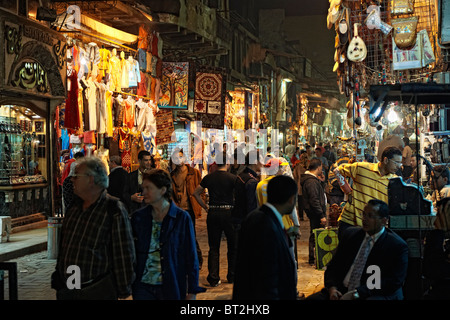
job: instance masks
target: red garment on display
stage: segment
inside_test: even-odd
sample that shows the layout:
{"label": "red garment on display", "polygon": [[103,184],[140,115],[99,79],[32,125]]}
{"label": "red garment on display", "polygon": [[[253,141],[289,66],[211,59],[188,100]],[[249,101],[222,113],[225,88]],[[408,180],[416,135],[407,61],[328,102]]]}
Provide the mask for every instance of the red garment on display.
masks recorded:
{"label": "red garment on display", "polygon": [[68,77],[68,81],[70,84],[67,96],[65,109],[65,113],[64,128],[76,129],[75,130],[79,128],[80,121],[79,117],[78,100],[78,82],[77,73],[72,70],[71,74]]}

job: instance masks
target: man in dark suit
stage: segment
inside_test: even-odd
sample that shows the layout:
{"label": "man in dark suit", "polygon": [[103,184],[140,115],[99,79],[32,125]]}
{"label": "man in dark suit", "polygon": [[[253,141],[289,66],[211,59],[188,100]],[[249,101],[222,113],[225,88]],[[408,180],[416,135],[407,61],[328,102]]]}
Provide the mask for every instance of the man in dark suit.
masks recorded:
{"label": "man in dark suit", "polygon": [[238,243],[238,254],[235,271],[235,279],[233,291],[233,300],[295,300],[297,296],[296,281],[296,266],[294,258],[289,248],[293,245],[290,239],[285,232],[282,221],[282,215],[290,214],[296,205],[297,193],[297,184],[293,179],[287,176],[279,175],[270,180],[267,187],[268,202],[257,209],[248,214],[242,223]]}
{"label": "man in dark suit", "polygon": [[405,241],[392,231],[385,227],[389,213],[388,205],[381,200],[371,199],[365,207],[363,213],[362,227],[350,227],[345,231],[334,256],[328,265],[324,275],[325,287],[319,292],[307,297],[307,299],[324,300],[352,300],[356,299],[373,300],[403,300],[402,287],[407,274],[408,256],[408,247]]}
{"label": "man in dark suit", "polygon": [[109,194],[120,199],[125,205],[129,196],[127,191],[128,175],[127,171],[121,166],[121,156],[111,156],[109,162],[110,171],[109,178],[109,185],[107,191]]}
{"label": "man in dark suit", "polygon": [[142,178],[144,173],[156,167],[155,163],[153,158],[149,152],[145,150],[141,150],[138,155],[139,168],[133,172],[129,173],[128,182],[128,195],[127,203],[129,210],[130,215],[137,210],[144,206],[143,196],[141,195],[142,189]]}

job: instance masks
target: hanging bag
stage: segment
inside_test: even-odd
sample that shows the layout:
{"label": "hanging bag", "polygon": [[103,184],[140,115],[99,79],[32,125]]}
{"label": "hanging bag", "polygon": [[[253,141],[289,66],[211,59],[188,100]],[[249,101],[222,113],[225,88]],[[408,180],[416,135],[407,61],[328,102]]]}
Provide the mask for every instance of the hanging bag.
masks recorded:
{"label": "hanging bag", "polygon": [[397,47],[403,49],[408,48],[414,45],[416,41],[417,34],[416,30],[418,21],[418,17],[410,17],[406,18],[400,18],[392,20],[393,32],[394,40]]}
{"label": "hanging bag", "polygon": [[394,15],[409,14],[413,13],[414,9],[414,0],[392,0],[391,5],[391,14]]}

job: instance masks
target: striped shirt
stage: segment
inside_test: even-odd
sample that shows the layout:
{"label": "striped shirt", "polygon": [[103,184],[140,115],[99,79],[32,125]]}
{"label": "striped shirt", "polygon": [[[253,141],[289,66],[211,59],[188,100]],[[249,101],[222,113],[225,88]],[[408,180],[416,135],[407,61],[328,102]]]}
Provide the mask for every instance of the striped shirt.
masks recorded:
{"label": "striped shirt", "polygon": [[[88,283],[93,280],[97,280],[110,272],[114,274],[119,299],[127,297],[131,294],[131,285],[135,275],[134,270],[135,256],[134,241],[127,211],[122,203],[114,200],[104,191],[97,201],[85,210],[81,209],[83,201],[76,197],[73,204],[68,210],[64,218],[61,234],[60,245],[56,268],[64,281],[71,275],[65,272],[70,265],[75,265],[80,268],[81,284]],[[108,208],[114,212],[108,212]]]}
{"label": "striped shirt", "polygon": [[344,208],[338,220],[345,222],[351,225],[362,226],[362,215],[365,205],[372,199],[378,199],[388,203],[388,189],[389,179],[397,176],[394,174],[390,174],[382,176],[379,169],[380,163],[355,162],[351,164],[344,164],[339,167],[339,171],[343,176],[351,178],[353,181],[351,198]]}
{"label": "striped shirt", "polygon": [[[258,206],[262,206],[262,205],[267,203],[268,196],[267,193],[267,187],[270,180],[276,176],[269,176],[263,180],[258,183],[256,191],[257,194]],[[287,230],[294,225],[291,215],[283,215],[282,218],[282,222],[284,226],[285,230]]]}

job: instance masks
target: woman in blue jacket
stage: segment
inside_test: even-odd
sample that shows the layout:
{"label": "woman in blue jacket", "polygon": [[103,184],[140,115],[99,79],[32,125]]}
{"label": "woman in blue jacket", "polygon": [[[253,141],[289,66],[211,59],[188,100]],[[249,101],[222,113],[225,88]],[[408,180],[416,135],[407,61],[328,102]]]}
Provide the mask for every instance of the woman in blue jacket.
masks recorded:
{"label": "woman in blue jacket", "polygon": [[137,261],[136,270],[136,279],[132,287],[133,300],[174,300],[195,299],[197,293],[204,292],[204,288],[199,287],[199,268],[193,224],[188,213],[176,206],[171,199],[172,189],[172,183],[169,173],[159,169],[154,169],[144,175],[142,185],[142,195],[147,206],[133,213],[131,220],[134,235]]}

